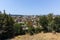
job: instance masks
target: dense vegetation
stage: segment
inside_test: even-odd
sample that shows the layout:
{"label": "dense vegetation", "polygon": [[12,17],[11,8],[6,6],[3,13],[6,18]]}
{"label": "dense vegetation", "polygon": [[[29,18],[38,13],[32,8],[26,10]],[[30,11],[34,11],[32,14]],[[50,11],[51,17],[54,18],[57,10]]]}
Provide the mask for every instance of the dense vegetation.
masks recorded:
{"label": "dense vegetation", "polygon": [[[32,35],[43,31],[44,32],[52,32],[57,33],[55,32],[60,32],[60,16],[55,15],[51,14],[39,16],[39,21],[37,22],[41,25],[39,26],[36,28],[35,28],[29,24],[26,26],[28,26],[28,30],[24,30],[22,29],[22,25],[25,25],[23,24],[15,23],[13,18],[9,15],[6,14],[5,9],[3,13],[1,11],[0,14],[0,38],[1,40],[6,39],[12,37],[16,35],[22,35],[28,33]],[[40,26],[41,26],[41,27],[40,28]]]}
{"label": "dense vegetation", "polygon": [[13,29],[14,23],[14,21],[11,16],[6,15],[5,11],[4,9],[4,13],[0,12],[0,40],[6,39],[14,35],[13,32],[14,34],[14,27]]}

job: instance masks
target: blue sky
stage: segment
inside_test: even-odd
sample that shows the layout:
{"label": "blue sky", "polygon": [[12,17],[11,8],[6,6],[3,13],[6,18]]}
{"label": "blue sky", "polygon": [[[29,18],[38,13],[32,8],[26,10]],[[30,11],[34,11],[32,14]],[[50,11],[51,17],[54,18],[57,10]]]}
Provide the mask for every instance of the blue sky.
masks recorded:
{"label": "blue sky", "polygon": [[6,10],[7,14],[10,14],[8,13],[12,14],[25,15],[43,15],[51,13],[58,15],[60,15],[60,0],[0,0],[0,9],[1,11]]}

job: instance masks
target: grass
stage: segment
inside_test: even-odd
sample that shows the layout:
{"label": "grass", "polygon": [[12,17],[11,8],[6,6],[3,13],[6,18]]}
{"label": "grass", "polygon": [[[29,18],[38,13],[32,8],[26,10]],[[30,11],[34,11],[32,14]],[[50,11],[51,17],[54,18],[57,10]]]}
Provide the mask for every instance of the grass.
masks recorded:
{"label": "grass", "polygon": [[52,34],[54,33],[41,33],[33,35],[32,36],[28,34],[20,36],[20,35],[13,38],[10,40],[60,40],[60,33]]}

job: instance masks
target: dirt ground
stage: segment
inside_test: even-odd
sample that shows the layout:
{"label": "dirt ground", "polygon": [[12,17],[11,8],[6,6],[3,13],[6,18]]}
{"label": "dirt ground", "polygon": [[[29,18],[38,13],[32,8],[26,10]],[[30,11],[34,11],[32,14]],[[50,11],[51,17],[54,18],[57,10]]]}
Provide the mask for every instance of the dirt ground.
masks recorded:
{"label": "dirt ground", "polygon": [[32,36],[28,34],[20,36],[15,37],[10,40],[60,40],[60,33],[52,34],[54,33],[38,33],[40,34],[36,34]]}

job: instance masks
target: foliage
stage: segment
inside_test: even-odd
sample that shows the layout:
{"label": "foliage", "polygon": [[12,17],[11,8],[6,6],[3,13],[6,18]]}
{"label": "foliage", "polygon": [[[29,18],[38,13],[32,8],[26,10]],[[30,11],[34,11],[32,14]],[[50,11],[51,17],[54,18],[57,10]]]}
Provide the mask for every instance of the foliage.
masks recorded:
{"label": "foliage", "polygon": [[47,25],[48,29],[48,32],[52,32],[53,30],[54,25],[53,14],[51,13],[47,15],[48,23],[48,27]]}
{"label": "foliage", "polygon": [[14,32],[14,27],[13,29],[14,23],[14,21],[12,17],[7,15],[6,14],[4,9],[4,14],[0,13],[0,35],[1,35],[0,39],[8,38],[13,36]]}
{"label": "foliage", "polygon": [[60,17],[55,17],[54,22],[55,20],[55,29],[54,27],[55,31],[60,32]]}
{"label": "foliage", "polygon": [[[16,23],[14,22],[14,18],[9,15],[6,14],[5,9],[3,13],[0,11],[0,38],[1,40],[11,37],[15,35],[21,35],[26,33],[24,32],[27,32],[31,35],[41,32],[41,31],[46,32],[54,32],[52,31],[56,32],[60,32],[60,16],[58,16],[51,14],[39,16],[39,21],[36,22],[38,23],[36,28],[33,27],[33,23],[30,19],[30,21],[27,21],[26,26],[29,28],[27,30],[23,30],[24,25],[23,27],[24,24],[22,23]],[[39,27],[40,26],[42,27]]]}
{"label": "foliage", "polygon": [[40,16],[40,21],[39,22],[42,27],[43,27],[43,31],[46,32],[47,32],[48,28],[47,30],[48,22],[47,18],[44,14],[43,16]]}
{"label": "foliage", "polygon": [[37,27],[36,29],[35,27],[35,33],[38,33],[42,31],[41,27]]}
{"label": "foliage", "polygon": [[15,23],[14,25],[15,33],[16,35],[20,35],[25,34],[25,33],[22,28],[22,25],[24,24],[20,23]]}
{"label": "foliage", "polygon": [[28,27],[28,34],[29,32],[31,36],[32,35],[36,32],[35,31],[34,27]]}

